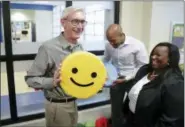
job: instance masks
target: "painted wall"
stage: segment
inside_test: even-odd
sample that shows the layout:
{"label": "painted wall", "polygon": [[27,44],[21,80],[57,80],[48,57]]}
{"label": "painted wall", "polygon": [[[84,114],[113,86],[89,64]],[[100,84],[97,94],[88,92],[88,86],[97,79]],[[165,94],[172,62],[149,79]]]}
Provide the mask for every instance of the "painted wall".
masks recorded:
{"label": "painted wall", "polygon": [[178,1],[156,2],[158,1],[152,2],[141,2],[123,1],[121,2],[120,17],[120,23],[122,26],[124,31],[127,35],[132,36],[144,42],[148,50],[149,53],[153,47],[158,43],[162,41],[170,41],[170,28],[171,22],[183,22],[184,16],[184,6],[183,2]]}
{"label": "painted wall", "polygon": [[147,38],[151,35],[149,33],[151,18],[151,9],[152,2],[145,2],[137,1],[139,2],[127,1],[123,1],[121,2],[120,13],[120,23],[123,28],[123,32],[124,31],[126,35],[135,37],[136,38],[144,42],[146,46],[147,48],[148,46],[149,38]]}
{"label": "painted wall", "polygon": [[174,22],[180,22],[184,23],[184,5],[182,1],[170,1],[166,2],[153,2],[152,7],[152,15],[151,22],[150,37],[149,48],[150,50],[158,43],[162,41],[170,41],[170,37],[171,23]]}

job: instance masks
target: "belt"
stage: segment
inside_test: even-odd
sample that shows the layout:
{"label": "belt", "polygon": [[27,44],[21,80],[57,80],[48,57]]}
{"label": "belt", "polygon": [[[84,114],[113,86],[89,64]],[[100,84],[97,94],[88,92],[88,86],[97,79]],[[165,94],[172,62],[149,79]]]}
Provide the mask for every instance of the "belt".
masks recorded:
{"label": "belt", "polygon": [[73,101],[77,100],[75,99],[77,98],[71,98],[59,99],[61,100],[57,99],[51,98],[46,98],[48,101],[56,103],[67,103]]}

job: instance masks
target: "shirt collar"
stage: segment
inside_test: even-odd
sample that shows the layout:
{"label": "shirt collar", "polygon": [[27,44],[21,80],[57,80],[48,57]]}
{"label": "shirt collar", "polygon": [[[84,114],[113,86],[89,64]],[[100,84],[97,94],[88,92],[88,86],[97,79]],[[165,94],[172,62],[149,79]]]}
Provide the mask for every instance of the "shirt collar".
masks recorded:
{"label": "shirt collar", "polygon": [[59,37],[60,44],[61,44],[64,49],[73,49],[73,47],[79,46],[79,45],[78,41],[76,44],[72,44],[68,41],[66,40],[63,34],[65,32],[61,32],[60,36]]}
{"label": "shirt collar", "polygon": [[123,43],[118,47],[123,47],[124,46],[129,45],[129,42],[127,37],[125,35],[125,39],[124,43]]}

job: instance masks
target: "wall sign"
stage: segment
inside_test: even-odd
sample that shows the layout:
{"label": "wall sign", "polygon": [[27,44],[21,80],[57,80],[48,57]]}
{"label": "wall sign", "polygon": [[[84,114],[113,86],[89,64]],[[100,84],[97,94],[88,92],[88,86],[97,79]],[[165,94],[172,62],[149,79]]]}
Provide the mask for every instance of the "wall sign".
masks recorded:
{"label": "wall sign", "polygon": [[2,43],[2,20],[1,22],[2,18],[1,9],[1,5],[0,3],[0,43]]}
{"label": "wall sign", "polygon": [[172,23],[172,29],[171,40],[172,44],[176,44],[174,45],[179,46],[177,47],[181,50],[183,50],[184,46],[184,24],[182,23]]}
{"label": "wall sign", "polygon": [[184,23],[181,23],[173,22],[171,26],[171,38],[170,36],[171,43],[176,45],[179,49],[180,55],[180,59],[179,64],[181,69],[184,70]]}

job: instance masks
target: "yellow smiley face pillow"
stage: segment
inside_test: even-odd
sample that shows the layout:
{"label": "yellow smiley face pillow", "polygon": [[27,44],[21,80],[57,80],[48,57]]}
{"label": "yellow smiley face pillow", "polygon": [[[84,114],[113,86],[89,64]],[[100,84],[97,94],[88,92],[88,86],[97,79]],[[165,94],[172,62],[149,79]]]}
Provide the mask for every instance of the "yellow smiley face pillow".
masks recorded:
{"label": "yellow smiley face pillow", "polygon": [[98,57],[91,53],[83,51],[79,51],[71,54],[66,57],[61,66],[61,82],[60,84],[61,86],[65,91],[68,95],[78,98],[82,98],[83,99],[88,98],[96,94],[104,85],[106,81],[107,74],[106,69],[103,63]]}

